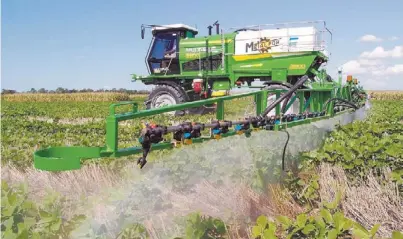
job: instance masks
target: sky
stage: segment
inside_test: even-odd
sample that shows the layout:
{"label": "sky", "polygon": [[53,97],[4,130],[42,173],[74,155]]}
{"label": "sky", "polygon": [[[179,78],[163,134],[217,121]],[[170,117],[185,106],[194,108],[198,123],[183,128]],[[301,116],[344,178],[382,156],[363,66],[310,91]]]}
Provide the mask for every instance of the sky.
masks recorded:
{"label": "sky", "polygon": [[326,70],[337,79],[337,68],[342,65],[344,74],[354,74],[366,89],[395,90],[403,90],[403,0],[348,0],[328,1],[304,0],[274,1],[266,0],[244,1],[215,1],[209,0],[197,1],[117,0],[113,1],[101,0],[2,0],[1,13],[1,51],[2,57],[1,88],[23,91],[33,88],[55,89],[59,87],[73,89],[91,88],[95,89],[108,88],[147,89],[142,83],[131,82],[131,73],[143,75],[148,74],[144,61],[151,37],[151,32],[147,31],[145,40],[140,38],[140,27],[142,23],[151,24],[170,24],[181,23],[197,27],[200,35],[207,35],[207,26],[218,20],[223,28],[270,23],[318,20],[324,20],[333,33],[333,40],[328,49],[332,53]]}

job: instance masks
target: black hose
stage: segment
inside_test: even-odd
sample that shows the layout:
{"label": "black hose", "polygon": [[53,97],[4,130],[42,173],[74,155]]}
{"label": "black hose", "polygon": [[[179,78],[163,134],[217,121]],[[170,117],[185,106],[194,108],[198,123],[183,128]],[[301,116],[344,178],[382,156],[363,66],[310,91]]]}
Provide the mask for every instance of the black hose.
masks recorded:
{"label": "black hose", "polygon": [[276,107],[276,105],[283,101],[286,98],[293,94],[301,85],[305,83],[309,78],[307,75],[305,75],[299,79],[293,87],[291,87],[289,91],[288,91],[280,97],[269,106],[266,108],[264,112],[260,115],[262,118],[266,117],[267,114]]}
{"label": "black hose", "polygon": [[347,104],[352,106],[353,108],[357,110],[358,109],[360,108],[354,104],[354,103],[341,98],[339,98],[335,97],[337,98],[332,98],[330,99],[324,104],[323,109],[326,110],[326,106],[332,101],[340,101]]}
{"label": "black hose", "polygon": [[336,104],[333,106],[337,107],[335,106],[339,106],[351,108],[355,109],[356,108],[348,104]]}
{"label": "black hose", "polygon": [[359,109],[359,107],[352,102],[350,101],[348,101],[344,99],[337,99],[340,101],[349,105],[350,105],[355,109]]}
{"label": "black hose", "polygon": [[287,134],[287,139],[285,145],[283,149],[282,160],[282,169],[284,172],[285,168],[285,154],[286,150],[289,140],[290,136],[288,131],[286,130],[283,131]]}
{"label": "black hose", "polygon": [[[326,103],[324,104],[326,105],[330,102],[335,100],[339,100],[347,104],[335,105],[338,106],[343,106],[352,108],[357,109],[358,109],[358,107],[352,103],[346,100],[338,98],[332,98]],[[286,148],[287,148],[290,136],[288,131],[286,129],[282,132],[285,132],[287,135],[287,139],[283,149],[282,158],[282,169],[284,172],[285,168],[285,156]]]}

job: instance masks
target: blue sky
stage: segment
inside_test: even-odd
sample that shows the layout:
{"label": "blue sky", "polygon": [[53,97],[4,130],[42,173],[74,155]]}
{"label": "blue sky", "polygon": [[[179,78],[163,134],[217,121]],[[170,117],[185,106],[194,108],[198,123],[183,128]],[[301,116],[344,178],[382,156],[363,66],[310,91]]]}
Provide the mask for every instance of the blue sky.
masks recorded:
{"label": "blue sky", "polygon": [[[332,53],[328,69],[329,73],[336,78],[336,68],[344,64],[344,72],[356,74],[359,79],[368,89],[403,89],[403,27],[402,0],[381,1],[377,0],[321,1],[310,0],[298,1],[272,1],[266,0],[244,1],[184,1],[102,0],[64,0],[2,0],[2,88],[21,90],[37,89],[41,88],[54,89],[58,87],[73,88],[100,88],[107,87],[114,88],[144,89],[144,84],[131,82],[131,73],[147,74],[144,58],[150,39],[150,31],[144,41],[140,37],[140,27],[141,23],[156,24],[165,24],[182,23],[198,27],[200,36],[206,34],[208,25],[218,20],[222,27],[227,27],[269,23],[314,20],[326,20],[328,26],[333,32],[333,42],[329,49]],[[363,41],[358,40],[364,36]]]}

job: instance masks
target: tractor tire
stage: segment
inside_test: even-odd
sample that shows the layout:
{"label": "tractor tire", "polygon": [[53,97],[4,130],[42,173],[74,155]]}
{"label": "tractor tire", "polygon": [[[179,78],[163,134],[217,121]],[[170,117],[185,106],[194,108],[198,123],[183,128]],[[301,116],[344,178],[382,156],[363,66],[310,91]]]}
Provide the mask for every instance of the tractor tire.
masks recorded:
{"label": "tractor tire", "polygon": [[[293,97],[297,94],[295,93],[294,93],[281,102],[281,113],[284,114],[298,114],[299,112],[299,106],[300,102],[298,98],[294,101],[290,108],[285,112],[285,108],[292,97]],[[271,84],[264,88],[272,91],[274,89],[288,90],[291,88],[286,86],[278,84]],[[269,93],[268,95],[267,102],[267,106],[268,106],[276,100],[276,94],[274,93]],[[275,114],[275,107],[274,109],[270,111],[267,115],[268,116],[274,116]],[[280,96],[282,95],[281,93]]]}
{"label": "tractor tire", "polygon": [[[145,103],[146,107],[146,109],[158,108],[163,106],[170,105],[181,104],[187,102],[187,96],[185,92],[180,89],[180,88],[165,84],[159,84],[152,90],[148,97],[148,99]],[[186,114],[188,110],[179,110],[181,111],[177,111],[167,112],[166,114],[170,115],[181,116]]]}

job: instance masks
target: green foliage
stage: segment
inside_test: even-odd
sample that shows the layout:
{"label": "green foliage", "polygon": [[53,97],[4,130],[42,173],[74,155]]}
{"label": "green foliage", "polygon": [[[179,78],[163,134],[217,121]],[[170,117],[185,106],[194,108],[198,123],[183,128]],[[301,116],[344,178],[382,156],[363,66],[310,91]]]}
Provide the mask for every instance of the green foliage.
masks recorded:
{"label": "green foliage", "polygon": [[[403,185],[403,101],[374,101],[372,112],[365,121],[357,121],[342,127],[331,133],[322,148],[305,154],[303,173],[296,176],[289,174],[286,184],[297,201],[303,205],[308,205],[312,208],[319,206],[319,178],[314,172],[315,166],[322,162],[334,163],[342,166],[348,172],[348,177],[352,180],[365,176],[368,171],[386,166],[392,169],[391,178],[399,185]],[[38,147],[65,145],[104,146],[105,130],[105,122],[104,117],[108,114],[110,102],[2,102],[2,163],[12,163],[20,168],[32,165],[32,152]],[[82,215],[77,215],[68,220],[62,217],[60,204],[64,202],[56,195],[52,194],[39,205],[28,199],[26,184],[16,188],[12,188],[2,180],[2,223],[1,230],[4,238],[66,238],[86,218]],[[335,202],[325,203],[317,215],[299,214],[295,220],[281,215],[272,222],[263,216],[259,217],[252,229],[252,238],[333,238],[351,236],[358,238],[372,238],[380,227],[377,223],[370,231],[345,216],[336,208],[341,195],[337,195]],[[222,220],[193,213],[186,220],[185,238],[227,238],[227,228]],[[265,176],[272,171],[275,163],[262,158],[257,160],[254,185],[258,188],[265,189],[269,183]],[[140,120],[119,128],[119,147],[133,146],[140,128]],[[150,238],[143,225],[135,223],[129,225],[122,230],[117,238]],[[177,185],[188,177],[183,166],[180,163],[166,166],[178,175],[173,183]],[[245,100],[240,100],[227,107],[229,115],[233,117],[249,103]],[[190,116],[175,118],[175,121],[189,120],[207,123],[211,115],[205,116]],[[157,115],[146,120],[161,124],[170,124],[172,119],[164,115]],[[125,157],[120,160],[107,159],[99,162],[123,168]],[[402,232],[393,232],[392,239],[403,239]],[[203,170],[211,170],[211,165],[203,165]],[[123,106],[118,112],[128,110]],[[140,108],[142,99],[138,99]]]}
{"label": "green foliage", "polygon": [[[44,148],[52,146],[64,146],[68,145],[81,146],[101,146],[105,145],[106,124],[106,117],[109,113],[109,107],[113,102],[73,102],[69,101],[63,102],[10,102],[4,101],[1,108],[2,120],[1,134],[2,138],[2,164],[10,163],[19,168],[24,168],[32,165],[32,153],[39,148]],[[139,144],[137,140],[140,135],[142,120],[158,124],[171,125],[173,121],[177,122],[190,121],[207,122],[215,116],[210,114],[201,116],[193,115],[174,117],[167,115],[157,115],[131,121],[122,122],[119,126],[119,148],[138,146]],[[225,104],[233,104],[226,108],[226,116],[231,117],[235,117],[242,111],[252,98],[248,100],[237,100],[237,107],[232,107],[235,103],[230,101]],[[116,108],[116,113],[128,112],[132,109],[127,105]],[[143,101],[145,97],[132,99],[137,102],[140,110],[144,109]],[[106,159],[102,160],[96,160],[100,163],[110,165],[116,161],[112,159]],[[172,135],[167,135],[166,140],[171,140]],[[122,167],[120,162],[116,167]],[[149,158],[152,160],[152,153]],[[128,157],[123,157],[123,159],[128,159]],[[94,160],[89,163],[96,162]]]}
{"label": "green foliage", "polygon": [[302,238],[307,239],[328,238],[326,239],[347,238],[351,238],[352,236],[356,238],[369,239],[374,237],[379,228],[380,224],[376,224],[372,229],[368,231],[364,227],[352,220],[344,216],[342,212],[338,211],[331,213],[332,211],[325,208],[322,208],[318,214],[310,216],[304,213],[298,215],[294,221],[285,216],[278,216],[274,222],[269,222],[265,216],[259,216],[256,222],[256,224],[252,229],[252,237],[256,239],[282,238],[293,239]]}
{"label": "green foliage", "polygon": [[149,239],[150,237],[145,227],[142,225],[138,223],[134,223],[127,226],[119,233],[116,239]]}
{"label": "green foliage", "polygon": [[305,214],[299,214],[294,222],[287,222],[287,220],[282,219],[283,223],[281,225],[287,237],[285,238],[337,238],[337,236],[345,236],[349,235],[349,230],[352,224],[351,220],[345,218],[342,213],[338,212],[333,215],[326,209],[322,209],[319,215],[309,217]]}
{"label": "green foliage", "polygon": [[396,231],[392,232],[392,239],[403,239],[403,233],[401,232]]}
{"label": "green foliage", "polygon": [[4,238],[56,238],[67,238],[73,230],[85,219],[85,215],[77,215],[69,220],[63,219],[61,213],[57,196],[50,194],[44,201],[43,205],[37,205],[32,201],[28,199],[26,184],[21,184],[19,187],[13,188],[8,185],[6,181],[2,180],[2,188],[1,195],[2,199],[1,228],[2,234]]}
{"label": "green foliage", "polygon": [[276,230],[276,226],[273,222],[269,222],[265,216],[262,215],[257,218],[256,224],[252,229],[252,237],[258,239],[264,239],[268,238],[277,239],[276,235],[275,234]]}
{"label": "green foliage", "polygon": [[[371,170],[378,170],[384,167],[392,168],[391,179],[399,185],[402,193],[403,175],[403,110],[403,102],[374,102],[372,111],[366,120],[354,122],[344,126],[340,126],[332,132],[320,149],[304,154],[304,161],[301,167],[303,171],[296,175],[290,173],[285,181],[288,189],[299,204],[313,208],[319,206],[319,190],[318,176],[315,171],[315,167],[324,162],[341,165],[345,170],[352,183],[363,177]],[[304,214],[299,215],[294,222],[286,217],[281,216],[277,218],[277,228],[286,229],[280,232],[288,238],[335,238],[349,235],[355,238],[373,238],[380,225],[375,225],[371,230],[367,230],[363,226],[344,217],[343,213],[336,210],[342,195],[337,194],[334,202],[323,203],[320,215],[309,217]],[[393,236],[397,238],[401,234],[395,231]],[[278,222],[281,222],[279,227]]]}
{"label": "green foliage", "polygon": [[374,236],[380,225],[375,225],[371,231],[368,231],[363,227],[357,223],[345,217],[342,212],[338,211],[337,208],[341,199],[341,194],[337,193],[334,201],[329,203],[324,203],[318,214],[310,216],[304,213],[299,214],[294,221],[285,216],[278,216],[274,222],[269,222],[265,216],[259,216],[252,230],[252,235],[254,239],[273,238],[277,238],[276,234],[283,238],[291,239],[302,238],[336,238],[339,236],[343,238],[353,235],[360,235],[360,238],[368,238]]}
{"label": "green foliage", "polygon": [[192,213],[187,217],[186,224],[186,229],[185,235],[186,233],[185,239],[223,239],[227,238],[227,229],[225,224],[222,220],[208,216],[203,216],[198,213]]}
{"label": "green foliage", "polygon": [[352,180],[358,175],[362,177],[371,169],[384,167],[388,167],[394,170],[398,170],[394,176],[397,180],[401,172],[400,170],[403,166],[403,122],[403,105],[401,101],[393,102],[383,101],[381,102],[374,102],[373,109],[367,119],[363,121],[356,121],[350,124],[340,127],[330,134],[322,148],[305,154],[305,158],[309,162],[317,163],[321,162],[336,163],[342,166],[348,173]]}
{"label": "green foliage", "polygon": [[325,141],[324,145],[320,149],[309,152],[303,154],[302,172],[297,175],[289,174],[285,181],[288,188],[297,202],[301,205],[316,207],[319,199],[318,191],[319,187],[318,180],[318,176],[315,172],[315,167],[324,162],[342,166],[346,172],[350,182],[355,182],[359,179],[364,178],[370,170],[378,171],[385,166],[392,170],[391,179],[396,182],[400,188],[400,192],[403,192],[403,130],[403,105],[402,101],[374,101],[373,108],[366,120],[353,122],[344,126],[338,126],[336,130],[332,132]]}
{"label": "green foliage", "polygon": [[305,169],[305,171],[296,176],[290,173],[288,174],[288,178],[285,179],[285,185],[289,190],[295,201],[301,205],[305,205],[310,207],[314,207],[318,205],[319,199],[319,191],[318,193],[319,185],[319,176],[312,170]]}

